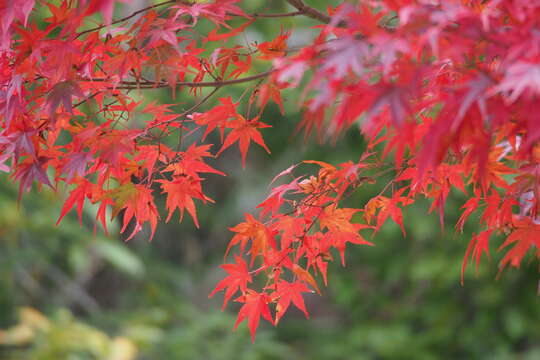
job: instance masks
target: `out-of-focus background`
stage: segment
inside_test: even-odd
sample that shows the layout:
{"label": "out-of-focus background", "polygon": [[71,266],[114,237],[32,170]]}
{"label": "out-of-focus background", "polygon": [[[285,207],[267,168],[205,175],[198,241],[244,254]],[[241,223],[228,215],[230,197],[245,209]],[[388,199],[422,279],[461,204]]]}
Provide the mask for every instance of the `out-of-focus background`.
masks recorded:
{"label": "out-of-focus background", "polygon": [[[301,117],[297,107],[299,94],[289,91],[284,98],[287,115],[282,117],[275,105],[270,105],[262,119],[274,128],[262,130],[271,155],[254,146],[250,148],[246,169],[242,170],[238,148],[231,147],[212,165],[228,174],[224,177],[209,175],[205,191],[216,203],[198,207],[201,230],[196,229],[188,216],[180,225],[177,217],[168,224],[160,224],[152,243],[147,232],[126,243],[115,221],[110,224],[110,237],[95,229],[95,209],[87,203],[82,228],[74,215],[67,216],[59,226],[55,226],[65,195],[44,189],[27,195],[17,204],[17,188],[5,174],[0,180],[0,353],[0,359],[40,360],[225,359],[249,360],[264,359],[540,359],[540,299],[537,295],[538,274],[536,263],[524,264],[521,270],[508,269],[497,280],[496,244],[491,247],[494,258],[484,260],[476,273],[472,265],[466,273],[464,286],[460,286],[460,269],[464,251],[475,227],[474,216],[463,234],[456,234],[452,229],[465,198],[456,192],[450,197],[446,213],[447,229],[442,233],[436,215],[426,215],[430,204],[420,202],[405,213],[406,239],[395,224],[387,224],[372,240],[376,247],[348,247],[345,269],[336,263],[329,268],[329,286],[319,294],[308,295],[306,302],[312,317],[308,320],[298,311],[290,310],[276,328],[263,322],[252,345],[245,322],[236,332],[232,331],[238,306],[234,304],[221,312],[221,294],[209,300],[207,296],[224,274],[219,268],[231,233],[226,229],[243,220],[243,212],[250,211],[267,195],[270,179],[281,170],[306,158],[336,163],[358,158],[365,146],[360,133],[352,130],[333,145],[304,140],[303,134],[292,135]],[[243,43],[273,39],[281,30],[274,20],[262,20],[239,41]],[[307,43],[313,34],[308,27],[316,24],[308,19],[291,18],[282,20],[283,28],[304,28],[290,39],[292,46]],[[182,92],[173,102],[168,92],[155,90],[140,95],[146,99],[175,104],[180,112],[196,100]],[[251,0],[245,4],[254,11],[281,12],[291,10],[279,1]],[[378,183],[361,189],[349,199],[349,205],[360,206],[384,186],[385,178]],[[216,95],[239,97],[248,85],[225,89]],[[327,2],[318,0],[309,3],[323,9]],[[130,14],[129,7],[118,11]]]}

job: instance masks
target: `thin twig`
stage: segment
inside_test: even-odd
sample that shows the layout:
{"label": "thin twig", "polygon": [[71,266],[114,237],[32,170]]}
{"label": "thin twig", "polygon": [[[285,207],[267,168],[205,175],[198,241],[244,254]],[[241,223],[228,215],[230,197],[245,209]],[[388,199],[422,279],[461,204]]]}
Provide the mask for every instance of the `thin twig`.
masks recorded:
{"label": "thin twig", "polygon": [[91,95],[77,103],[72,106],[74,108],[75,108],[83,104],[89,100],[95,97],[101,93],[99,90]]}
{"label": "thin twig", "polygon": [[[179,117],[183,117],[196,110],[197,109],[210,99],[220,88],[221,87],[216,87],[215,89],[211,91],[211,92],[198,102],[190,108],[179,115]],[[177,119],[172,119],[174,120],[169,120],[147,127],[147,131],[153,128],[170,123],[177,121]]]}

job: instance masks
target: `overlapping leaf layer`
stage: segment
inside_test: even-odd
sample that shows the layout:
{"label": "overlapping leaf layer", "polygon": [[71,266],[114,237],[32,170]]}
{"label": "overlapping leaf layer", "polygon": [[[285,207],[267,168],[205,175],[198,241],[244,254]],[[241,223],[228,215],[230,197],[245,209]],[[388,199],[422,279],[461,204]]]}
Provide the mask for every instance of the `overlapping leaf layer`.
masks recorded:
{"label": "overlapping leaf layer", "polygon": [[[540,257],[540,123],[538,101],[540,94],[540,3],[528,0],[395,0],[336,2],[324,10],[311,8],[301,0],[284,0],[293,10],[287,13],[247,13],[241,0],[193,2],[169,0],[140,9],[122,18],[113,19],[114,0],[66,0],[51,2],[17,0],[0,2],[0,167],[19,183],[21,196],[35,184],[70,189],[58,222],[75,206],[80,219],[86,202],[97,204],[96,220],[106,228],[108,212],[120,219],[130,239],[147,225],[153,234],[161,217],[155,202],[157,188],[166,196],[167,222],[178,208],[181,221],[186,210],[198,227],[197,206],[214,201],[204,193],[205,174],[225,175],[206,162],[237,143],[244,167],[251,143],[270,151],[262,138],[272,120],[265,118],[264,108],[272,100],[284,111],[281,92],[302,85],[304,118],[298,127],[321,138],[337,138],[344,130],[359,127],[370,143],[358,160],[336,165],[310,160],[279,173],[268,197],[259,206],[259,216],[246,214],[246,220],[230,229],[234,234],[227,251],[234,252],[234,262],[222,265],[227,274],[214,291],[225,291],[225,305],[231,298],[242,303],[237,324],[246,318],[254,338],[260,317],[276,324],[292,304],[308,316],[303,295],[319,291],[318,276],[327,283],[327,266],[337,251],[343,263],[347,243],[371,245],[363,232],[376,232],[389,218],[405,230],[402,210],[420,197],[429,198],[443,225],[445,202],[453,188],[469,196],[456,227],[460,231],[472,215],[480,227],[467,249],[462,272],[471,258],[478,264],[483,254],[490,256],[490,242],[500,238],[505,253],[499,267],[520,266],[525,256]],[[296,29],[285,29],[276,37],[254,45],[233,41],[261,17],[279,18],[305,16],[317,21],[315,40],[301,47],[288,47],[288,39]],[[171,105],[141,102],[137,93],[158,88],[170,88],[173,93],[184,90],[199,98],[195,105],[181,113],[172,112]],[[396,175],[377,196],[353,209],[340,205],[355,190],[389,172]],[[219,88],[245,83],[247,96],[236,100],[229,96],[214,99]],[[215,132],[222,142],[213,147],[206,137]],[[254,62],[267,64],[267,71],[253,73]],[[177,135],[177,146],[167,146],[162,139]],[[187,145],[185,139],[197,131],[201,135]],[[300,173],[307,167],[317,168],[312,176]],[[213,26],[210,31],[200,32],[199,23]],[[102,14],[103,24],[95,26],[96,13]],[[203,96],[201,88],[214,88]]]}

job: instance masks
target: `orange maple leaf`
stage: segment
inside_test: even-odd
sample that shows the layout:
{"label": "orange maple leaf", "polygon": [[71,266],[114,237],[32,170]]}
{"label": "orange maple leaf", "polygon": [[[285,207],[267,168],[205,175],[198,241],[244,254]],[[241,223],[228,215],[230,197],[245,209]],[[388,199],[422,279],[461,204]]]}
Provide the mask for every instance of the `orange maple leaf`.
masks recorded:
{"label": "orange maple leaf", "polygon": [[335,204],[327,206],[321,214],[319,218],[321,229],[327,228],[332,231],[337,231],[354,233],[361,229],[363,225],[351,223],[352,216],[360,210],[352,208],[337,208]]}
{"label": "orange maple leaf", "polygon": [[287,47],[287,40],[290,35],[290,32],[285,32],[276,37],[274,40],[268,42],[264,42],[256,46],[262,55],[259,56],[260,59],[267,60],[271,60],[277,57],[281,57],[286,55],[285,51]]}
{"label": "orange maple leaf", "polygon": [[316,290],[318,294],[322,294],[321,293],[318,287],[317,283],[311,274],[306,270],[301,267],[297,264],[293,264],[292,270],[296,276],[303,281],[309,284]]}
{"label": "orange maple leaf", "polygon": [[270,231],[265,225],[258,221],[251,215],[246,213],[246,221],[228,229],[237,233],[231,240],[226,250],[225,257],[226,257],[231,247],[239,243],[242,252],[248,240],[252,241],[251,251],[250,249],[251,257],[251,265],[252,265],[256,256],[260,254],[264,254],[270,246],[275,247],[273,244],[274,240]]}

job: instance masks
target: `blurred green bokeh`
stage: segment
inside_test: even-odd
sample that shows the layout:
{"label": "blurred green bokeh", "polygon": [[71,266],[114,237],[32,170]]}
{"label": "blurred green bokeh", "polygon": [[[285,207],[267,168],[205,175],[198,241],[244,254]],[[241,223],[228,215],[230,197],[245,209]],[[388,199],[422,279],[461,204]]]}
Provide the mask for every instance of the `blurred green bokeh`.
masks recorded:
{"label": "blurred green bokeh", "polygon": [[[460,268],[467,242],[475,229],[474,218],[464,234],[456,235],[451,228],[464,201],[457,193],[450,196],[446,212],[448,230],[441,232],[437,216],[426,215],[429,204],[420,202],[405,212],[407,235],[405,239],[396,225],[388,223],[372,240],[375,247],[348,247],[346,268],[336,263],[329,268],[329,287],[305,299],[312,318],[306,320],[300,312],[290,311],[275,329],[265,322],[258,331],[256,342],[252,344],[245,323],[233,333],[236,305],[221,313],[221,297],[208,300],[208,295],[223,274],[218,268],[230,236],[226,228],[241,222],[243,211],[250,211],[265,197],[270,179],[281,170],[304,159],[315,159],[335,163],[358,158],[363,148],[363,140],[359,132],[351,131],[334,145],[304,142],[302,134],[291,136],[300,118],[297,103],[299,94],[289,91],[284,98],[288,116],[283,117],[272,104],[264,114],[264,121],[272,125],[263,134],[272,154],[255,147],[250,148],[246,170],[241,170],[238,149],[230,148],[212,165],[227,173],[227,177],[209,176],[205,190],[217,203],[199,208],[200,230],[195,229],[189,218],[182,224],[161,224],[152,242],[145,233],[125,244],[116,223],[109,224],[110,236],[94,230],[95,209],[87,204],[81,227],[74,215],[67,216],[59,226],[54,226],[62,205],[62,195],[45,190],[24,195],[21,203],[17,205],[17,190],[4,175],[0,182],[0,330],[0,359],[40,360],[223,359],[254,360],[261,359],[540,359],[540,300],[537,294],[538,274],[536,264],[524,264],[520,270],[509,269],[496,281],[498,258],[495,245],[491,248],[494,258],[484,260],[476,275],[472,265],[467,271],[464,286],[460,286]],[[272,38],[280,32],[274,20],[267,20],[246,35],[249,41]],[[360,206],[384,186],[384,178],[379,183],[362,188],[348,200],[350,205]],[[249,1],[252,10],[288,11],[283,2]],[[162,102],[173,102],[168,91],[149,93],[147,101],[157,98]],[[315,25],[310,20],[285,19],[283,27]],[[181,97],[176,100],[180,112],[195,100]],[[227,94],[237,99],[246,88],[227,88]],[[307,41],[311,33],[307,31],[293,41]],[[324,8],[326,1],[311,1],[313,5]]]}

